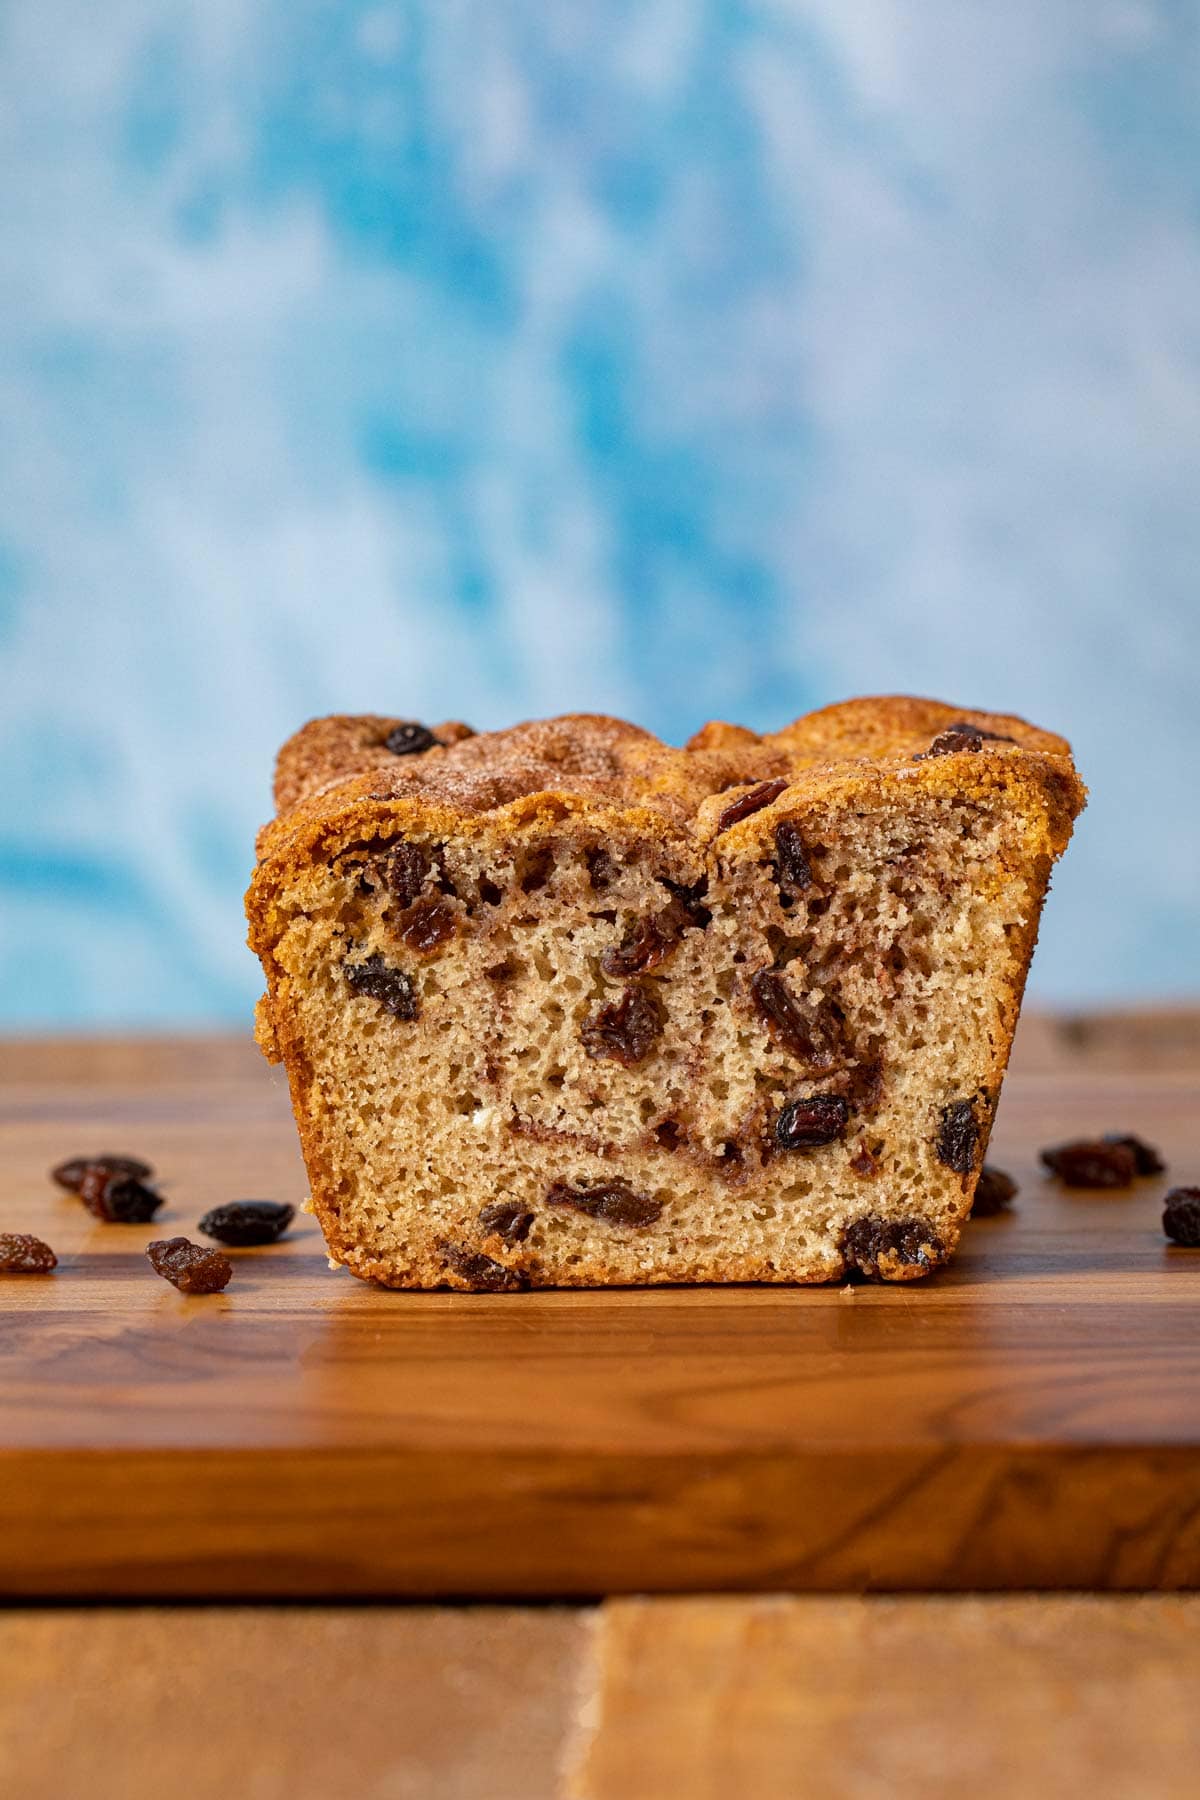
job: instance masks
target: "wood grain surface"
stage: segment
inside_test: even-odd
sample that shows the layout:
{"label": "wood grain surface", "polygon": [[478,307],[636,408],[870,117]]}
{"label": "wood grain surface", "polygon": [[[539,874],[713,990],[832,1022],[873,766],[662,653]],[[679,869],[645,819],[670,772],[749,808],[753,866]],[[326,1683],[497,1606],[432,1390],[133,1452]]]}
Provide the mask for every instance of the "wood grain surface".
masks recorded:
{"label": "wood grain surface", "polygon": [[1103,1598],[1078,1596],[939,1600],[705,1599],[612,1602],[605,1607],[588,1675],[593,1691],[584,1709],[566,1788],[573,1800],[724,1800],[743,1794],[755,1800],[893,1800],[902,1795],[928,1800],[997,1800],[1050,1795],[1061,1800],[1193,1800],[1200,1766],[1200,1597]]}
{"label": "wood grain surface", "polygon": [[[246,1043],[0,1046],[0,1229],[36,1230],[60,1252],[55,1276],[0,1281],[0,1592],[12,1596],[577,1595],[642,1591],[1188,1587],[1200,1576],[1200,1254],[1169,1249],[1160,1232],[1162,1180],[1116,1195],[1069,1195],[1037,1173],[1036,1147],[1076,1132],[1136,1128],[1164,1148],[1175,1180],[1200,1180],[1197,1038],[1182,1013],[1155,1039],[1152,1021],[1130,1021],[1138,1066],[1112,1066],[1113,1027],[1024,1027],[1028,1067],[1009,1076],[991,1152],[1023,1185],[1014,1216],[972,1225],[952,1267],[922,1285],[821,1290],[677,1290],[493,1296],[391,1294],[329,1270],[312,1220],[271,1250],[240,1253],[225,1295],[189,1301],[153,1276],[142,1252],[150,1237],[186,1232],[218,1199],[304,1196],[285,1090]],[[152,1227],[100,1226],[46,1180],[52,1162],[90,1148],[142,1153],[160,1168],[170,1203]]]}
{"label": "wood grain surface", "polygon": [[589,1628],[585,1615],[562,1609],[297,1608],[286,1607],[15,1611],[0,1614],[0,1792],[14,1800],[384,1800],[555,1800],[563,1748],[570,1740]]}

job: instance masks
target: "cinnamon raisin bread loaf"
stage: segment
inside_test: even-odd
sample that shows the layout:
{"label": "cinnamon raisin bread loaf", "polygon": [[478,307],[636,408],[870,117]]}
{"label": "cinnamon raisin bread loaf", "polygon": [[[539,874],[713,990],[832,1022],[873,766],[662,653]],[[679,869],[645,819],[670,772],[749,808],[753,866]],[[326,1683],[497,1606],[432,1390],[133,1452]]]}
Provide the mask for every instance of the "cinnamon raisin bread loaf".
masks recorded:
{"label": "cinnamon raisin bread loaf", "polygon": [[486,734],[378,717],[321,719],[302,728],[278,758],[276,820],[263,831],[248,906],[252,942],[267,975],[258,1038],[267,1057],[285,1063],[317,1212],[333,1259],[388,1286],[482,1289],[676,1282],[827,1282],[854,1272],[891,1281],[916,1278],[946,1260],[971,1209],[1050,873],[1085,799],[1065,741],[1018,720],[892,697],[832,706],[764,738],[734,725],[709,723],[681,751],[618,719],[575,715]]}

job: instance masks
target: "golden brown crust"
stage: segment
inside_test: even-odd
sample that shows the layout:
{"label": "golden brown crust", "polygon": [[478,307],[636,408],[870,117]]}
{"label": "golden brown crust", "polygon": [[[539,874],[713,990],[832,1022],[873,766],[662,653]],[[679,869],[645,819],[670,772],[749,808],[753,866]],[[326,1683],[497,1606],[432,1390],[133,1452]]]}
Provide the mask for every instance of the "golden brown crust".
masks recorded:
{"label": "golden brown crust", "polygon": [[[277,819],[259,835],[260,864],[299,860],[341,824],[355,829],[380,808],[404,822],[448,831],[487,817],[503,833],[555,808],[602,822],[605,814],[649,811],[644,829],[657,836],[685,831],[703,846],[718,836],[723,808],[715,797],[786,776],[789,786],[774,805],[793,810],[806,799],[888,780],[918,782],[923,788],[991,798],[998,787],[1038,787],[1053,808],[1060,849],[1086,799],[1065,740],[1012,716],[968,711],[935,701],[889,697],[847,701],[804,717],[764,739],[735,725],[710,721],[682,750],[668,746],[637,726],[604,715],[570,715],[476,735],[460,724],[431,727],[437,745],[422,755],[395,756],[384,747],[389,733],[403,721],[378,716],[334,717],[305,724],[280,750],[276,775]],[[980,749],[918,759],[945,728],[962,720],[989,734]]]}

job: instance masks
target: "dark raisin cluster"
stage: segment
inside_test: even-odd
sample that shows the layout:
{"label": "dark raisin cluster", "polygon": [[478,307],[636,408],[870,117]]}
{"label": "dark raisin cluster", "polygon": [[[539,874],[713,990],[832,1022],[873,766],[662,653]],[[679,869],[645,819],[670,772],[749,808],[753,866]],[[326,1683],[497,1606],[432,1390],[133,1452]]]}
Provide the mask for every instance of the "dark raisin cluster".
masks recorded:
{"label": "dark raisin cluster", "polygon": [[495,1292],[519,1291],[527,1286],[527,1279],[522,1273],[508,1268],[483,1254],[453,1245],[447,1244],[442,1246],[447,1266],[476,1290]]}
{"label": "dark raisin cluster", "polygon": [[870,1279],[883,1279],[885,1274],[884,1263],[894,1267],[898,1265],[925,1269],[937,1267],[945,1258],[944,1246],[925,1220],[918,1218],[886,1220],[874,1215],[867,1215],[853,1221],[844,1232],[840,1248],[848,1266]]}
{"label": "dark raisin cluster", "polygon": [[615,1181],[594,1186],[584,1187],[558,1183],[551,1187],[546,1197],[546,1205],[553,1207],[569,1208],[612,1225],[631,1228],[642,1228],[655,1223],[661,1215],[663,1205],[654,1198],[637,1193],[624,1183]]}
{"label": "dark raisin cluster", "polygon": [[485,1234],[497,1234],[508,1243],[522,1242],[526,1239],[534,1221],[534,1214],[514,1202],[500,1201],[483,1206],[479,1214],[479,1223]]}
{"label": "dark raisin cluster", "polygon": [[619,1002],[606,1005],[583,1021],[580,1031],[581,1041],[588,1056],[594,1059],[613,1059],[628,1068],[642,1061],[661,1034],[663,1023],[661,1005],[656,996],[642,983],[627,985]]}
{"label": "dark raisin cluster", "polygon": [[148,1182],[153,1173],[152,1166],[140,1159],[113,1153],[105,1153],[91,1157],[72,1157],[52,1170],[52,1178],[62,1187],[77,1194],[89,1212],[107,1222],[139,1224],[149,1222],[163,1203],[162,1196]]}
{"label": "dark raisin cluster", "polygon": [[381,953],[374,953],[360,962],[348,961],[343,964],[343,973],[352,992],[376,1000],[389,1014],[406,1021],[415,1020],[419,1015],[419,1003],[411,977],[405,972],[388,963]]}

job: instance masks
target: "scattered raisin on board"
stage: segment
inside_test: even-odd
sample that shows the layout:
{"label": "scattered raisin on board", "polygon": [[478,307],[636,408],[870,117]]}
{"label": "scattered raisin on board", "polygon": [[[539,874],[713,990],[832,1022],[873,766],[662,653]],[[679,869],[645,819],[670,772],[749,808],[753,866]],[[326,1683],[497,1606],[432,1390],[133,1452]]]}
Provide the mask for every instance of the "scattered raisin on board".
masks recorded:
{"label": "scattered raisin on board", "polygon": [[844,1134],[849,1118],[849,1104],[841,1095],[815,1095],[793,1101],[783,1108],[777,1117],[774,1134],[778,1146],[785,1150],[798,1150],[820,1147],[841,1138]]}
{"label": "scattered raisin on board", "polygon": [[385,746],[393,755],[402,756],[425,753],[437,745],[438,741],[427,727],[415,721],[406,721],[395,726],[384,740]]}
{"label": "scattered raisin on board", "polygon": [[570,1208],[613,1225],[634,1228],[641,1228],[655,1223],[661,1215],[662,1205],[658,1200],[637,1193],[624,1183],[615,1181],[587,1188],[557,1182],[547,1193],[546,1202],[549,1206]]}
{"label": "scattered raisin on board", "polygon": [[1200,1248],[1200,1188],[1192,1186],[1182,1186],[1170,1190],[1166,1196],[1163,1215],[1163,1229],[1167,1237],[1181,1247]]}
{"label": "scattered raisin on board", "polygon": [[1103,1143],[1124,1146],[1133,1153],[1135,1164],[1135,1171],[1138,1176],[1149,1176],[1165,1173],[1166,1165],[1157,1149],[1135,1135],[1128,1133],[1104,1133]]}
{"label": "scattered raisin on board", "polygon": [[1007,1209],[1018,1192],[1018,1186],[1014,1179],[1004,1171],[990,1165],[985,1164],[979,1176],[971,1210],[971,1217],[991,1217]]}
{"label": "scattered raisin on board", "polygon": [[1100,1140],[1076,1140],[1040,1151],[1041,1160],[1049,1171],[1069,1187],[1088,1189],[1120,1189],[1131,1186],[1137,1172],[1135,1152],[1125,1143],[1117,1143]]}
{"label": "scattered raisin on board", "polygon": [[105,1164],[93,1164],[85,1173],[78,1190],[79,1197],[86,1209],[101,1221],[125,1224],[141,1224],[149,1222],[163,1204],[163,1198],[156,1190],[137,1178],[113,1172]]}
{"label": "scattered raisin on board", "polygon": [[69,1191],[78,1193],[88,1170],[101,1168],[113,1175],[144,1181],[153,1175],[153,1166],[140,1159],[114,1153],[100,1153],[92,1156],[78,1156],[70,1158],[56,1166],[51,1172],[52,1179],[60,1186]]}
{"label": "scattered raisin on board", "polygon": [[42,1274],[51,1272],[57,1265],[57,1258],[53,1250],[42,1240],[31,1234],[19,1233],[0,1233],[0,1274]]}
{"label": "scattered raisin on board", "polygon": [[227,1286],[233,1274],[233,1265],[222,1252],[191,1243],[185,1236],[153,1241],[147,1246],[147,1255],[156,1272],[184,1294],[199,1295],[219,1292]]}
{"label": "scattered raisin on board", "polygon": [[258,1246],[274,1242],[282,1236],[295,1217],[295,1209],[291,1204],[257,1200],[225,1202],[211,1209],[200,1219],[198,1229],[205,1235],[229,1246],[240,1247]]}

